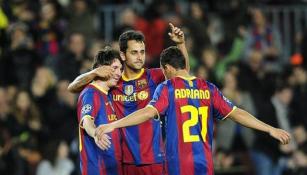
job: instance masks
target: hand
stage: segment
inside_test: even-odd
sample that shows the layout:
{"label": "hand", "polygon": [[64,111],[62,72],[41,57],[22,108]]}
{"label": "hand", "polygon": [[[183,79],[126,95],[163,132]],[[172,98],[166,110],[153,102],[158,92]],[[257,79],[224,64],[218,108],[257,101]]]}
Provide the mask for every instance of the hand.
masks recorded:
{"label": "hand", "polygon": [[99,125],[95,130],[94,136],[95,142],[98,146],[99,147],[103,150],[108,150],[106,149],[110,148],[111,143],[110,140],[111,139],[106,133],[112,132],[115,129],[113,128],[112,128],[110,124],[107,124],[103,125]]}
{"label": "hand", "polygon": [[288,144],[290,141],[290,134],[284,130],[276,128],[272,128],[269,132],[270,136],[271,136],[276,139],[280,141],[282,145],[283,144]]}
{"label": "hand", "polygon": [[175,42],[177,44],[181,44],[185,42],[184,34],[182,30],[180,28],[176,27],[171,23],[169,23],[169,25],[171,29],[171,33],[168,33],[168,36],[169,34],[171,40]]}
{"label": "hand", "polygon": [[110,148],[111,146],[110,147],[111,143],[110,140],[111,138],[106,134],[102,134],[101,137],[98,137],[96,134],[94,137],[95,142],[98,147],[103,150],[106,150]]}
{"label": "hand", "polygon": [[97,76],[95,77],[99,77],[103,79],[107,79],[106,80],[110,78],[111,77],[112,77],[114,71],[112,67],[110,66],[101,66],[93,70],[95,75]]}

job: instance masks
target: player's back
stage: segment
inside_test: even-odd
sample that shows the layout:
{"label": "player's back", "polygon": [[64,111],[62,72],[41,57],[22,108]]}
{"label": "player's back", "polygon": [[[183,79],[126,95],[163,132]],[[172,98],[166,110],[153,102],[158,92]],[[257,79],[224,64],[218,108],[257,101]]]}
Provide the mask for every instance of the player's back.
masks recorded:
{"label": "player's back", "polygon": [[222,95],[218,89],[213,84],[201,79],[193,77],[188,79],[181,77],[176,77],[167,81],[166,81],[156,89],[161,93],[155,93],[154,99],[151,103],[159,112],[163,111],[166,117],[166,154],[168,166],[168,171],[170,175],[209,175],[213,174],[212,146],[213,134],[213,118],[221,119],[232,111],[233,105],[227,100]]}

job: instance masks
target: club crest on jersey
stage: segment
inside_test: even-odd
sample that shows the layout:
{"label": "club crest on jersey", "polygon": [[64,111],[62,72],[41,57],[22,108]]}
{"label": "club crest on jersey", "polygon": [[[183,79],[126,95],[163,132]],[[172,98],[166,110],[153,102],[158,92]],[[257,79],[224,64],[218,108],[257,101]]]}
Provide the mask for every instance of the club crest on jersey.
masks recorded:
{"label": "club crest on jersey", "polygon": [[137,87],[142,89],[143,88],[147,86],[147,84],[148,84],[146,79],[140,79],[142,80],[138,80],[137,83]]}
{"label": "club crest on jersey", "polygon": [[85,114],[91,111],[92,107],[90,104],[87,104],[83,106],[81,110],[81,113],[84,114]]}
{"label": "club crest on jersey", "polygon": [[146,91],[142,91],[137,94],[138,99],[143,100],[147,99],[148,97],[148,92]]}
{"label": "club crest on jersey", "polygon": [[133,91],[134,91],[133,86],[134,85],[128,85],[124,87],[124,93],[128,96],[132,95]]}

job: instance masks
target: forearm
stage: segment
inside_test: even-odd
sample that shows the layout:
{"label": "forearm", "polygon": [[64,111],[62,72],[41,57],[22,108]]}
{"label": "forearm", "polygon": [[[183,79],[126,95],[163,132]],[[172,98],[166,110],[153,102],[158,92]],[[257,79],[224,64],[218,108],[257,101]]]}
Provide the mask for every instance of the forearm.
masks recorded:
{"label": "forearm", "polygon": [[238,108],[230,114],[229,118],[238,123],[246,127],[254,129],[268,133],[269,133],[272,128],[273,130],[273,127],[259,120],[252,115],[245,111],[241,109]]}
{"label": "forearm", "polygon": [[87,133],[89,135],[94,138],[95,134],[95,131],[96,127],[93,120],[90,118],[88,117],[83,119],[82,125],[84,129]]}
{"label": "forearm", "polygon": [[120,128],[130,126],[137,125],[146,121],[152,118],[156,115],[156,110],[150,107],[146,107],[144,108],[139,110],[119,120],[112,123],[111,123],[114,128]]}
{"label": "forearm", "polygon": [[182,42],[184,43],[177,44],[177,46],[182,53],[185,59],[186,66],[186,70],[189,71],[190,71],[189,58],[188,52],[185,45],[185,42]]}
{"label": "forearm", "polygon": [[77,93],[81,91],[82,91],[83,88],[93,80],[96,76],[93,70],[91,71],[78,76],[73,82],[69,84],[68,89],[70,92]]}

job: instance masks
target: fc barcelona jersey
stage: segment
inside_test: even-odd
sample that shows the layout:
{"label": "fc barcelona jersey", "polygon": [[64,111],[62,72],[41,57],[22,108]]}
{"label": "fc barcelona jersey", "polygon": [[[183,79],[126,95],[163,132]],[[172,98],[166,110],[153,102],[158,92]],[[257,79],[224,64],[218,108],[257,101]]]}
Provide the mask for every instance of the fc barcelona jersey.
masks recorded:
{"label": "fc barcelona jersey", "polygon": [[[163,161],[162,137],[161,130],[160,121],[154,120],[150,120],[146,122],[139,125],[135,126],[128,127],[123,129],[123,161],[126,163],[132,163],[137,165],[141,164],[145,164],[162,163]],[[139,75],[134,79],[127,79],[124,75],[119,81],[117,87],[111,90],[111,93],[114,106],[118,116],[120,117],[124,117],[136,111],[136,110],[144,108],[149,102],[152,98],[155,90],[159,83],[163,82],[165,79],[163,73],[161,69],[142,69]]]}
{"label": "fc barcelona jersey", "polygon": [[212,145],[213,135],[213,125],[214,119],[223,119],[228,116],[235,107],[229,100],[225,98],[215,85],[204,80],[193,77],[188,79],[181,77],[176,77],[160,84],[156,90],[153,98],[149,105],[157,110],[159,114],[165,115],[166,125],[166,157],[169,175],[213,175]]}
{"label": "fc barcelona jersey", "polygon": [[108,150],[101,150],[96,144],[93,138],[87,134],[85,130],[82,127],[82,120],[87,117],[93,119],[96,126],[103,124],[107,124],[117,120],[114,110],[106,92],[97,85],[93,83],[85,88],[81,93],[78,100],[78,120],[80,123],[79,136],[80,164],[81,174],[84,175],[121,175],[122,173],[121,163],[122,159],[122,153],[120,145],[120,135],[119,130],[116,130],[110,134],[112,145]]}

